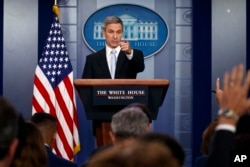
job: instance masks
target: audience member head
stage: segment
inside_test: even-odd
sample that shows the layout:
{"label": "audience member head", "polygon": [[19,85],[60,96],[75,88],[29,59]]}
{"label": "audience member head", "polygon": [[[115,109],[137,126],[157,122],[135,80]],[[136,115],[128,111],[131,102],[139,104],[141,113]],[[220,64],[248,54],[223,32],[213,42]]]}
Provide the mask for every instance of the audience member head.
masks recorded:
{"label": "audience member head", "polygon": [[18,116],[15,109],[5,98],[1,97],[0,98],[0,166],[9,166],[15,155],[15,154],[19,141],[17,137],[18,129]]}
{"label": "audience member head", "polygon": [[36,126],[29,122],[27,122],[26,125],[26,129],[27,135],[26,140],[22,148],[20,156],[13,161],[12,166],[13,167],[46,167],[47,165],[47,154],[44,145],[43,139],[41,134],[39,130]]}
{"label": "audience member head", "polygon": [[98,153],[88,162],[87,167],[141,167],[180,167],[179,163],[168,148],[162,145],[162,143],[153,142],[151,143],[146,143],[140,142],[142,143],[131,143],[125,147],[110,147],[110,148]]}
{"label": "audience member head", "polygon": [[216,126],[218,125],[218,118],[215,118],[208,126],[204,131],[202,137],[202,141],[201,150],[203,155],[208,155],[209,153],[210,143],[213,135],[215,131]]}
{"label": "audience member head", "polygon": [[177,160],[180,166],[182,166],[184,163],[185,157],[185,153],[182,147],[177,140],[169,135],[157,132],[151,132],[140,136],[137,140],[140,144],[140,142],[149,143],[160,143],[164,146],[169,149],[172,154]]}
{"label": "audience member head", "polygon": [[112,116],[111,125],[111,129],[110,136],[113,143],[117,143],[119,141],[123,141],[128,139],[132,139],[141,135],[149,131],[149,126],[148,128],[149,121],[146,115],[140,108],[136,107],[128,107],[130,108],[125,107],[125,108],[116,113]]}
{"label": "audience member head", "polygon": [[49,145],[52,148],[55,141],[56,136],[57,122],[56,118],[51,115],[48,113],[43,112],[39,112],[32,115],[31,120],[31,122],[35,125],[37,126],[40,131],[43,137],[45,143]]}

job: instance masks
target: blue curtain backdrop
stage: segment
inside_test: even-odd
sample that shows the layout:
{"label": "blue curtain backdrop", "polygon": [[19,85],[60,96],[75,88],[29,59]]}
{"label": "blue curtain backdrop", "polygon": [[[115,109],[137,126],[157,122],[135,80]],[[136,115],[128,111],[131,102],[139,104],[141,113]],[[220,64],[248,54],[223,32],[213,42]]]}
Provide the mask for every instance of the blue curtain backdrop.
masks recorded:
{"label": "blue curtain backdrop", "polygon": [[193,100],[192,98],[193,106],[193,119],[192,132],[193,139],[192,137],[193,165],[196,157],[200,155],[201,151],[200,152],[201,144],[201,138],[204,128],[208,125],[211,120],[211,60],[211,0],[203,1],[197,0],[193,0],[193,70]]}
{"label": "blue curtain backdrop", "polygon": [[39,0],[38,9],[38,44],[38,62],[39,60],[39,59],[42,54],[44,45],[49,33],[51,24],[52,23],[53,15],[52,9],[54,2],[53,0],[47,1],[45,4],[44,0]]}
{"label": "blue curtain backdrop", "polygon": [[1,17],[0,21],[1,19],[0,23],[1,27],[0,25],[0,44],[1,42],[0,49],[0,79],[1,77],[0,84],[0,94],[2,97],[3,91],[3,12],[4,12],[3,8],[4,4],[3,6],[4,2],[2,0],[0,3],[0,11],[3,11],[1,12],[0,13],[0,19]]}

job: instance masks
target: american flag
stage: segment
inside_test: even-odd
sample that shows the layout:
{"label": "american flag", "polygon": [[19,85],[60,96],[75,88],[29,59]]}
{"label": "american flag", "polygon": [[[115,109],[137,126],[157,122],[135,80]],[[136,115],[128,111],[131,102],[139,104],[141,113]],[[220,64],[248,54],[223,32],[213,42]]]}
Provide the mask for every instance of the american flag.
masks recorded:
{"label": "american flag", "polygon": [[61,28],[58,17],[55,15],[43,52],[35,71],[34,84],[33,96],[32,109],[32,113],[39,112],[45,112],[50,114],[57,118],[58,124],[56,142],[54,149],[57,155],[69,160],[72,160],[74,155],[80,150],[80,147],[78,131],[78,122],[76,109],[75,96],[75,92],[73,84],[73,70],[68,54]]}

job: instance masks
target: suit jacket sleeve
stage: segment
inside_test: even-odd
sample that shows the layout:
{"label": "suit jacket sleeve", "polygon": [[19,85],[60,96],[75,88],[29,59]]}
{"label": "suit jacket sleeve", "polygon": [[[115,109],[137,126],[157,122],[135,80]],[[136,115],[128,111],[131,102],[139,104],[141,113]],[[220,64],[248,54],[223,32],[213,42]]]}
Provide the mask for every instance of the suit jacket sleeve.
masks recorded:
{"label": "suit jacket sleeve", "polygon": [[234,133],[231,132],[226,130],[218,130],[217,132],[216,130],[214,137],[212,141],[212,144],[210,148],[210,152],[207,163],[207,167],[229,167],[230,161],[230,153],[234,148],[235,146]]}
{"label": "suit jacket sleeve", "polygon": [[83,78],[94,78],[92,76],[91,63],[88,55],[86,58],[86,60],[83,72],[82,77]]}
{"label": "suit jacket sleeve", "polygon": [[140,72],[142,72],[145,68],[144,59],[143,52],[140,50],[134,49],[133,57],[131,61],[133,62],[134,66],[136,69],[135,69],[137,73]]}

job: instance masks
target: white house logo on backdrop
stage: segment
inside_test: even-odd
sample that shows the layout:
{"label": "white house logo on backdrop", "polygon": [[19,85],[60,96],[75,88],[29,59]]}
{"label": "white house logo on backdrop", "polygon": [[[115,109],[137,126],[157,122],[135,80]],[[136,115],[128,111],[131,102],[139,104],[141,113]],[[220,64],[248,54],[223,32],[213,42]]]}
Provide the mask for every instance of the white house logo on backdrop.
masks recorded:
{"label": "white house logo on backdrop", "polygon": [[102,34],[103,21],[107,16],[114,15],[120,17],[123,22],[124,26],[124,30],[123,37],[124,40],[128,40],[133,48],[139,49],[143,51],[145,58],[149,57],[155,54],[161,50],[167,42],[169,34],[167,25],[160,15],[149,9],[141,6],[128,4],[120,4],[118,5],[114,5],[105,7],[97,11],[90,16],[84,24],[82,34],[83,32],[83,38],[89,48],[93,51],[97,51],[105,47],[105,40]]}

